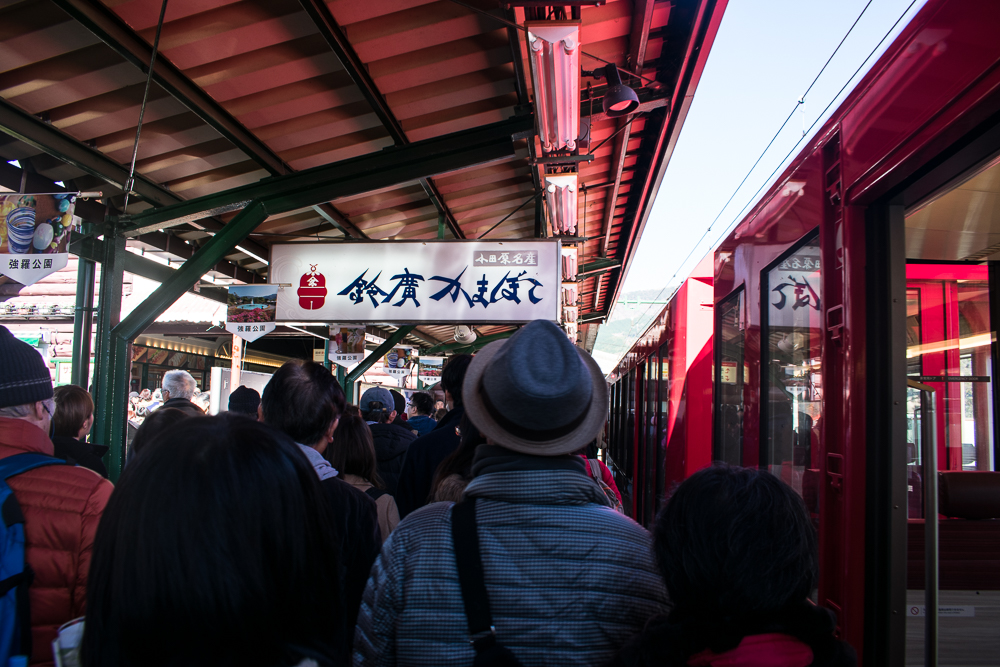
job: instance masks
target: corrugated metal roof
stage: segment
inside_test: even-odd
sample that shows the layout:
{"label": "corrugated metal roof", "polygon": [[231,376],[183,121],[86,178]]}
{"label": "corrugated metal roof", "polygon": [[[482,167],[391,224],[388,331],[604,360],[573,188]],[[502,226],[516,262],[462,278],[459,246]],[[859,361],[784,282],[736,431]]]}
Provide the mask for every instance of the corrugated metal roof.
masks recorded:
{"label": "corrugated metal roof", "polygon": [[[223,323],[226,319],[226,304],[193,294],[187,293],[182,296],[155,320],[159,322]],[[131,293],[122,297],[121,317],[124,318],[143,302],[160,284],[134,275]]]}
{"label": "corrugated metal roof", "polygon": [[[310,168],[499,121],[532,109],[523,31],[508,26],[531,18],[524,9],[502,10],[495,1],[403,0],[241,0],[174,0],[167,5],[154,81],[147,104],[136,166],[149,191],[177,201],[212,194],[269,176]],[[162,4],[157,0],[0,0],[0,131],[10,118],[45,124],[32,130],[41,140],[11,131],[0,135],[0,156],[77,190],[104,189],[113,213],[124,204],[121,189],[109,184],[108,170],[129,165],[145,83],[144,70]],[[583,69],[597,68],[604,59],[631,71],[640,60],[645,107],[627,123],[599,114],[603,82],[584,77],[581,88],[594,84],[593,162],[580,164],[582,263],[604,255],[627,263],[652,200],[649,190],[669,140],[677,137],[667,108],[693,93],[691,47],[706,48],[726,0],[619,0],[581,9]],[[372,239],[436,239],[442,214],[450,227],[444,236],[476,237],[535,195],[540,168],[531,161],[541,150],[534,139],[521,141],[513,158],[329,202],[324,211],[308,209],[271,217],[250,239],[266,250],[271,243],[306,236],[341,238],[350,226]],[[614,297],[621,271],[583,280],[581,313],[606,310]],[[526,205],[490,234],[490,238],[522,238],[536,235],[536,206]],[[236,250],[229,255],[235,278],[266,271],[264,263]],[[154,234],[129,243],[182,261]],[[196,242],[208,236],[198,225],[183,225],[168,234]],[[70,156],[44,133],[54,127],[82,152]],[[347,66],[328,40],[330,25],[346,39]],[[351,56],[375,89],[358,86],[359,72],[350,72]],[[132,196],[128,213],[146,209],[152,202]]]}

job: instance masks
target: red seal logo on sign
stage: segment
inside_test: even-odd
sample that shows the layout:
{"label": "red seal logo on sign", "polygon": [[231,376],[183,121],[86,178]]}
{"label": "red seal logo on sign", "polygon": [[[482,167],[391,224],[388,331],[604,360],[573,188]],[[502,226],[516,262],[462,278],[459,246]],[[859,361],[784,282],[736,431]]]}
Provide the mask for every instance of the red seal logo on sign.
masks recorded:
{"label": "red seal logo on sign", "polygon": [[325,282],[325,278],[322,273],[317,273],[316,269],[317,265],[310,265],[310,271],[302,275],[300,279],[300,285],[297,291],[300,307],[307,310],[315,310],[320,308],[324,305],[326,296],[328,291]]}

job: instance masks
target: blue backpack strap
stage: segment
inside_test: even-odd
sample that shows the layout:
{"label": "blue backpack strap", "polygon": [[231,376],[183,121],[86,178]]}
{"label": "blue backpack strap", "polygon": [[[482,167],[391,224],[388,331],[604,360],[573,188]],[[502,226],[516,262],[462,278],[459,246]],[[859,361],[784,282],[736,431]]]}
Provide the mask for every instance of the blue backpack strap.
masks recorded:
{"label": "blue backpack strap", "polygon": [[67,464],[61,459],[40,453],[30,452],[25,452],[0,459],[0,478],[4,480],[35,468],[50,465]]}
{"label": "blue backpack strap", "polygon": [[12,655],[31,656],[31,635],[28,590],[34,575],[25,562],[24,517],[18,502],[7,482],[9,478],[36,468],[52,465],[66,464],[63,460],[38,453],[23,453],[0,459],[0,515],[3,523],[0,527],[0,615],[0,664],[5,665]]}

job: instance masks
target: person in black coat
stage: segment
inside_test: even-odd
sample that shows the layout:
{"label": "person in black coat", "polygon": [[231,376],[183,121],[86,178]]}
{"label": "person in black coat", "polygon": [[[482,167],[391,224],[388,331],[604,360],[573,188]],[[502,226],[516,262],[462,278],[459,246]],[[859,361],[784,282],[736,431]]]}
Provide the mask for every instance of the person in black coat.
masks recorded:
{"label": "person in black coat", "polygon": [[52,418],[54,455],[59,458],[94,471],[107,479],[108,474],[102,459],[109,447],[88,443],[85,439],[94,422],[94,405],[91,395],[84,389],[74,385],[64,385],[54,389],[55,411]]}
{"label": "person in black coat", "polygon": [[442,371],[441,384],[448,402],[453,407],[430,433],[414,440],[409,446],[398,477],[397,491],[395,495],[400,519],[428,503],[436,471],[442,462],[458,448],[460,440],[458,427],[464,414],[462,387],[467,369],[473,356],[465,354],[453,356]]}
{"label": "person in black coat", "polygon": [[196,381],[186,370],[172,370],[165,373],[163,377],[161,392],[164,402],[162,407],[179,409],[189,415],[198,417],[205,416],[205,411],[193,403],[191,399],[198,393]]}
{"label": "person in black coat", "polygon": [[[339,478],[338,473],[321,455],[331,441],[346,403],[344,392],[328,369],[314,362],[289,361],[278,369],[264,389],[261,403],[264,423],[275,427],[293,439],[320,479],[324,494],[333,510],[341,563],[340,582],[344,597],[347,638],[349,645],[353,638],[353,632],[368,576],[382,545],[376,502]],[[351,654],[348,646],[347,660]]]}
{"label": "person in black coat", "polygon": [[397,416],[392,395],[388,390],[381,387],[372,387],[365,391],[359,402],[359,406],[372,434],[376,454],[378,475],[382,480],[388,493],[395,496],[399,476],[408,447],[416,438],[416,432],[404,426],[393,423]]}

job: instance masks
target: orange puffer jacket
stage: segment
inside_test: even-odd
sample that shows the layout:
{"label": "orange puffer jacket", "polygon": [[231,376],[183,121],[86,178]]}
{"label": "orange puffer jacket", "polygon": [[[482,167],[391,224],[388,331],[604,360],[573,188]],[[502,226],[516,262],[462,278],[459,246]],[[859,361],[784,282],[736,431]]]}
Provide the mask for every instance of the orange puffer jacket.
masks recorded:
{"label": "orange puffer jacket", "polygon": [[[60,624],[84,614],[86,585],[95,533],[102,513],[113,489],[112,484],[89,469],[68,465],[55,465],[32,470],[9,479],[8,483],[17,499],[25,518],[26,560],[34,572],[34,580],[29,590],[33,646],[31,664],[53,665],[51,643]],[[0,417],[0,459],[23,452],[37,452],[53,456],[53,445],[45,433],[27,421]]]}

